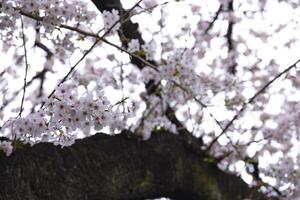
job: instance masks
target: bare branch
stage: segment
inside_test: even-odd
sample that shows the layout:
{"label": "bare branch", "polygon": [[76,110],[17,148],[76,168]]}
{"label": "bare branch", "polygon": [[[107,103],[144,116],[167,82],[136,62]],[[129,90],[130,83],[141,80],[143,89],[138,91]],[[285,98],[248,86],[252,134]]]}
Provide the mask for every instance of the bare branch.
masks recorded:
{"label": "bare branch", "polygon": [[221,3],[216,13],[215,14],[215,15],[213,19],[210,23],[208,27],[205,29],[204,34],[208,34],[208,32],[212,29],[215,22],[218,18],[223,8],[222,4]]}
{"label": "bare branch", "polygon": [[26,45],[26,40],[24,30],[24,24],[22,18],[22,16],[20,16],[21,24],[22,36],[24,52],[25,62],[25,69],[24,80],[23,93],[21,101],[20,111],[18,115],[20,118],[21,116],[23,111],[23,107],[24,101],[26,90],[27,76],[29,65],[28,66],[28,61]]}

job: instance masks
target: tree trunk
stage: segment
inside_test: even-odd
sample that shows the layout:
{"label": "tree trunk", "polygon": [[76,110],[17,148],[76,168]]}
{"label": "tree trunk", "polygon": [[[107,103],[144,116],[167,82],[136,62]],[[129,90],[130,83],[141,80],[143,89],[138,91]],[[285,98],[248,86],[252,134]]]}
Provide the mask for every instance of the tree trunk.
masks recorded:
{"label": "tree trunk", "polygon": [[180,135],[175,135],[170,133],[162,132],[153,135],[149,141],[142,141],[125,133],[113,136],[99,133],[91,137],[76,141],[74,145],[63,148],[47,143],[41,143],[31,147],[27,146],[14,152],[11,156],[0,155],[0,200],[22,200],[26,199],[35,200],[95,200],[140,199],[163,197],[169,197],[173,199],[234,200],[249,198],[262,200],[268,198],[247,186],[240,178],[221,171],[214,164],[205,162],[202,156],[194,152]]}

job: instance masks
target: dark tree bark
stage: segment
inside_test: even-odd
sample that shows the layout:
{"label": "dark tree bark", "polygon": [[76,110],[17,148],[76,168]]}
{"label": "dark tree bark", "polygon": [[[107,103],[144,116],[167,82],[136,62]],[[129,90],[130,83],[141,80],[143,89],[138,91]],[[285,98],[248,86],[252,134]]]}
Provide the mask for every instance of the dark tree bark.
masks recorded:
{"label": "dark tree bark", "polygon": [[9,200],[92,200],[145,199],[165,196],[174,199],[221,200],[241,200],[247,198],[258,200],[270,199],[250,188],[240,178],[221,171],[213,163],[205,162],[204,155],[198,154],[188,145],[194,141],[187,143],[180,135],[164,132],[154,134],[149,141],[142,141],[125,133],[113,136],[99,133],[91,137],[77,141],[73,146],[63,148],[47,143],[38,144],[32,147],[27,146],[14,152],[11,156],[7,157],[2,154],[0,158],[0,200]]}

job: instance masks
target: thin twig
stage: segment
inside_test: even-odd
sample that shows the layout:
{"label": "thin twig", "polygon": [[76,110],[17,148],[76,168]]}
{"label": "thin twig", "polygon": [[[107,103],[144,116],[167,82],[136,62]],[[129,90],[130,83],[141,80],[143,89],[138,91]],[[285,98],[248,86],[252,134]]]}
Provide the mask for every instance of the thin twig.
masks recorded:
{"label": "thin twig", "polygon": [[25,73],[24,78],[23,93],[21,101],[20,110],[19,114],[18,115],[20,118],[21,116],[23,111],[23,107],[26,90],[27,76],[29,66],[28,65],[27,52],[26,45],[26,41],[24,31],[24,26],[22,18],[22,16],[20,16],[21,24],[22,36],[24,52],[25,62]]}
{"label": "thin twig", "polygon": [[[58,87],[63,83],[66,81],[69,76],[75,69],[80,63],[92,50],[97,44],[99,42],[98,38],[93,44],[84,54],[75,64],[75,65],[72,66],[69,71],[63,78],[59,83],[57,86]],[[55,89],[49,94],[48,98],[49,98],[55,93],[56,89]],[[43,107],[44,103],[43,103],[41,107]]]}
{"label": "thin twig", "polygon": [[[79,28],[70,26],[66,24],[60,24],[59,27],[72,31],[74,31],[83,35],[93,37],[102,41],[122,51],[135,58],[139,59],[142,63],[159,72],[156,66],[147,61],[141,57],[128,51],[124,48],[110,42],[103,38],[103,36],[99,36],[99,35],[92,32],[90,32],[80,29]],[[21,8],[15,8],[15,9],[20,11],[20,15],[21,14],[32,19],[34,19],[38,21],[43,21],[43,17],[37,16],[33,14],[22,11]],[[134,15],[131,15],[126,19],[121,22],[123,22],[127,20],[131,17],[137,14],[132,14]],[[138,5],[136,4],[134,7],[135,7]],[[130,12],[133,8],[129,10]],[[108,33],[104,33],[105,35]],[[140,0],[140,1],[138,3],[142,1]],[[164,5],[163,3],[162,5]],[[140,11],[139,13],[141,13]]]}
{"label": "thin twig", "polygon": [[[123,75],[124,71],[123,69],[123,65],[121,62],[120,69],[120,82],[122,94],[122,99],[126,98],[125,97],[124,90],[124,79]],[[125,107],[124,102],[122,103],[123,113],[125,112]]]}
{"label": "thin twig", "polygon": [[[15,99],[22,90],[23,92],[23,87],[13,93],[9,99],[4,101],[0,108],[0,112],[4,110],[3,109]],[[45,73],[49,70],[45,69],[41,70],[43,71],[38,72],[35,76],[31,78],[31,80],[27,82],[25,87],[26,87],[30,86],[33,82],[34,80],[38,79],[42,79],[45,75]]]}
{"label": "thin twig", "polygon": [[195,95],[191,94],[191,91],[190,91],[182,86],[182,85],[179,84],[175,81],[171,81],[172,83],[186,93],[192,96],[193,99],[204,108],[206,109],[213,120],[215,121],[222,131],[223,131],[223,129],[222,125],[214,116],[208,109],[208,106],[202,102],[202,101],[195,97]]}
{"label": "thin twig", "polygon": [[221,3],[216,13],[215,14],[214,18],[213,19],[210,23],[208,27],[205,29],[204,34],[207,34],[208,33],[210,29],[212,29],[213,26],[215,22],[218,18],[221,12],[223,7]]}
{"label": "thin twig", "polygon": [[46,52],[47,54],[47,59],[51,58],[53,56],[53,52],[44,44],[38,40],[35,40],[35,44],[34,45],[40,48]]}
{"label": "thin twig", "polygon": [[209,151],[212,147],[222,135],[224,135],[234,122],[235,121],[236,121],[241,114],[246,108],[249,104],[250,104],[261,94],[274,82],[283,75],[290,71],[293,68],[297,66],[297,65],[300,61],[300,59],[298,59],[295,63],[290,66],[278,74],[273,78],[269,81],[259,90],[246,102],[244,102],[241,108],[234,116],[226,125],[221,133],[211,142],[206,151]]}
{"label": "thin twig", "polygon": [[87,36],[93,37],[102,41],[107,44],[114,47],[119,50],[126,53],[131,56],[138,59],[144,64],[155,70],[155,71],[159,72],[159,71],[156,66],[146,60],[140,56],[130,52],[127,49],[117,45],[111,42],[110,42],[102,37],[101,37],[96,34],[89,32],[87,32],[83,30],[70,26],[66,25],[61,25],[62,28],[66,28],[65,29],[74,31]]}
{"label": "thin twig", "polygon": [[135,54],[130,52],[126,49],[115,44],[110,42],[107,40],[103,38],[102,40],[103,42],[108,44],[128,54],[133,57],[138,59],[144,64],[158,72],[160,72],[155,65],[149,62],[143,58],[138,55]]}

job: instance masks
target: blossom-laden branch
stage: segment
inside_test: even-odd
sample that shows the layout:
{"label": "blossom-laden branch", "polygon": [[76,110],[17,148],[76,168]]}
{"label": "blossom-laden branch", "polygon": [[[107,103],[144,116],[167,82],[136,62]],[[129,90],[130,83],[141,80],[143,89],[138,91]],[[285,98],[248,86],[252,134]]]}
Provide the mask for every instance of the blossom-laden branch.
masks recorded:
{"label": "blossom-laden branch", "polygon": [[175,81],[172,81],[172,83],[183,91],[187,94],[192,96],[192,97],[202,108],[206,109],[211,117],[219,127],[222,131],[224,130],[221,123],[215,118],[213,114],[209,111],[208,106],[199,99],[193,94],[192,95],[191,91],[179,84]]}
{"label": "blossom-laden branch", "polygon": [[[75,63],[76,64],[72,66],[68,72],[53,90],[48,96],[48,99],[51,98],[56,91],[56,88],[60,87],[68,78],[75,69],[80,63],[82,61],[83,61],[86,56],[92,51],[94,47],[98,44],[99,40],[97,39],[90,48],[86,51],[85,52],[81,58]],[[42,103],[40,108],[44,108],[43,107],[45,104],[45,102]]]}
{"label": "blossom-laden branch", "polygon": [[[99,36],[100,35],[90,32],[88,32],[79,28],[70,26],[65,24],[60,24],[59,27],[64,28],[68,30],[74,31],[83,35],[93,37],[106,43],[120,50],[121,51],[125,52],[131,56],[139,60],[147,66],[151,67],[153,69],[158,72],[159,72],[159,69],[153,64],[149,62],[140,56],[133,53],[124,48],[114,44],[111,42],[110,42],[104,38]],[[234,117],[225,127],[220,135],[215,138],[212,143],[213,144],[220,136],[224,134],[231,125],[238,117],[240,113],[244,110],[247,104],[252,102],[256,97],[255,95],[253,99],[252,97],[248,102],[243,105],[241,109]],[[37,16],[27,12],[20,10],[20,13],[25,16],[29,17],[38,21],[43,21],[44,18],[42,17]],[[271,81],[270,84],[274,81]],[[218,14],[217,12],[216,16]]]}
{"label": "blossom-laden branch", "polygon": [[[99,41],[105,39],[103,38],[110,34],[113,29],[118,26],[121,21],[121,18],[117,19],[119,18],[114,17],[112,23],[112,24],[101,37],[97,37],[96,40],[90,48],[86,51],[85,52],[81,58],[71,67],[69,71],[63,78],[59,83],[57,86],[58,87],[66,81],[67,79],[75,69],[80,63],[80,62],[84,60],[84,59],[94,48],[98,43]],[[130,13],[133,9],[137,7],[142,0],[141,0],[135,4],[129,11],[128,9],[128,13]],[[48,98],[49,98],[55,93],[56,89],[55,89],[49,94]],[[41,106],[41,109],[44,105],[44,102]]]}
{"label": "blossom-laden branch", "polygon": [[[102,41],[116,48],[121,51],[126,53],[131,56],[139,60],[147,66],[157,71],[157,67],[140,56],[129,51],[125,48],[119,46],[105,39],[105,35],[106,36],[111,32],[113,28],[117,26],[119,22],[125,23],[128,20],[133,16],[140,14],[150,9],[148,8],[143,11],[129,15],[126,16],[129,16],[125,19],[120,18],[116,21],[113,22],[113,23],[102,36],[100,36],[96,33],[86,31],[77,27],[72,26],[62,23],[53,24],[54,28],[56,26],[68,30],[76,32],[85,36],[93,37],[97,40]],[[16,7],[12,8],[14,9],[20,13],[20,14],[40,22],[44,22],[46,17],[42,17],[29,12],[24,11],[20,8]],[[142,1],[140,1],[132,7],[128,12],[131,12],[134,8],[138,6],[138,4]],[[163,5],[167,3],[162,4]]]}
{"label": "blossom-laden branch", "polygon": [[295,62],[295,63],[288,67],[284,70],[271,79],[259,90],[246,102],[245,101],[240,109],[234,116],[226,125],[223,130],[218,136],[214,138],[207,148],[207,151],[209,151],[212,147],[222,135],[226,134],[227,131],[243,112],[247,107],[249,104],[253,103],[256,98],[261,94],[265,92],[270,86],[273,83],[279,78],[283,75],[287,73],[292,69],[297,67],[297,66],[300,61],[300,59]]}
{"label": "blossom-laden branch", "polygon": [[[92,46],[70,70],[64,77],[57,87],[49,96],[47,103],[47,108],[39,113],[35,113],[31,115],[26,119],[20,117],[16,123],[9,123],[5,128],[14,133],[18,134],[19,138],[27,142],[32,143],[38,141],[49,141],[57,144],[68,145],[73,143],[72,131],[77,130],[85,130],[92,124],[97,131],[105,125],[112,125],[116,130],[122,126],[117,127],[113,125],[120,121],[113,119],[119,116],[118,111],[114,115],[110,115],[114,105],[107,102],[101,92],[95,90],[91,91],[86,87],[84,95],[80,96],[73,86],[78,86],[80,81],[75,80],[76,84],[68,84],[68,78],[74,71],[76,67],[93,49],[99,41],[106,43],[116,48],[121,51],[126,52],[130,57],[140,61],[143,75],[146,80],[150,77],[150,81],[159,82],[150,93],[146,85],[148,102],[156,98],[156,100],[153,104],[145,109],[150,108],[149,116],[153,118],[169,113],[160,112],[165,109],[165,95],[169,99],[177,95],[170,95],[171,92],[178,92],[178,96],[182,96],[169,103],[173,106],[175,101],[175,107],[192,98],[203,107],[206,108],[206,105],[196,98],[202,91],[189,87],[196,79],[189,79],[194,72],[186,69],[195,67],[189,62],[181,62],[182,53],[179,58],[173,60],[173,58],[165,60],[161,57],[162,61],[161,64],[168,63],[162,67],[155,63],[153,50],[157,47],[147,44],[139,43],[139,40],[133,41],[137,38],[129,38],[125,37],[126,42],[132,39],[127,46],[122,40],[125,38],[121,38],[122,46],[116,45],[105,39],[104,35],[117,32],[117,22],[109,28],[111,21],[104,21],[104,30],[108,30],[102,36],[85,30],[79,23],[74,26],[68,25],[66,20],[59,17],[53,19],[42,12],[32,12],[25,5],[25,8],[15,8],[21,15],[29,17],[38,21],[40,25],[49,26],[46,30],[63,29],[74,31],[83,35],[93,37],[96,41]],[[244,110],[246,106],[254,101],[254,99],[276,80],[276,77],[260,90],[255,95],[242,105],[241,109],[236,114],[232,120],[228,123],[224,129],[215,117],[210,112],[210,115],[222,129],[222,133],[216,137],[207,149],[208,151],[218,139],[234,122]],[[227,39],[229,54],[233,49],[232,37],[233,31],[233,21],[228,20]],[[187,131],[178,120],[175,115],[175,111],[166,109],[172,116],[168,118],[176,124],[178,130]],[[102,14],[103,18],[115,17],[116,11],[112,9],[111,13],[103,11]],[[148,76],[147,71],[151,67],[157,77]],[[222,10],[221,5],[211,24],[217,19],[219,14]],[[233,11],[233,0],[229,1],[231,8],[229,8],[229,12]],[[258,177],[259,172],[255,169],[253,177]],[[164,52],[176,55],[176,49],[172,52]],[[176,84],[182,86],[176,91]],[[203,146],[196,146],[196,152]],[[162,79],[159,74],[165,75],[165,79]],[[235,147],[229,137],[229,143]],[[171,87],[165,87],[165,82],[167,82],[167,86],[171,85]],[[21,108],[23,108],[24,92]],[[168,93],[167,88],[173,90]],[[139,53],[140,47],[139,44],[143,48]],[[152,115],[152,107],[155,114]],[[45,131],[46,134],[38,134]],[[163,125],[167,121],[162,121]],[[9,149],[5,152],[9,154]],[[120,30],[119,35],[123,34]],[[123,81],[121,76],[121,85]],[[25,82],[24,87],[28,84]],[[196,86],[200,86],[197,82]],[[157,109],[157,105],[161,106]],[[227,3],[228,1],[221,1]],[[161,80],[165,81],[163,84]],[[145,81],[146,84],[150,82]]]}
{"label": "blossom-laden branch", "polygon": [[[53,141],[55,144],[57,141],[54,137],[58,137],[58,143],[64,146],[67,145],[71,145],[75,139],[71,132],[75,131],[77,129],[81,129],[85,134],[89,134],[89,128],[94,127],[97,131],[109,124],[109,120],[116,124],[116,120],[127,113],[119,113],[112,110],[113,106],[109,106],[107,101],[97,90],[97,99],[95,99],[93,94],[90,94],[88,90],[83,100],[77,93],[77,91],[71,90],[71,85],[67,84],[63,84],[67,81],[69,75],[73,72],[78,65],[92,50],[101,39],[97,38],[95,43],[85,53],[68,72],[60,82],[55,90],[48,96],[48,100],[43,103],[42,106],[47,104],[45,110],[40,110],[39,112],[30,114],[25,118],[12,119],[7,123],[5,124],[4,129],[14,135],[14,142],[16,137],[24,142],[35,143],[41,141]],[[119,24],[120,20],[119,18],[114,18],[112,24],[100,38],[103,38],[111,32]],[[118,125],[119,129],[123,128],[125,122],[119,122]],[[138,2],[127,12],[131,12],[140,3]],[[11,153],[8,148],[5,148],[7,153]],[[24,87],[25,89],[27,83],[25,81]],[[113,126],[108,126],[113,130],[114,130]],[[55,134],[52,134],[53,131],[59,133]]]}
{"label": "blossom-laden branch", "polygon": [[[128,43],[122,46],[128,46],[128,48],[126,49],[122,47],[116,45],[104,39],[103,41],[108,44],[130,55],[132,63],[136,64],[138,68],[142,70],[146,67],[149,67],[157,73],[157,77],[159,77],[159,74],[163,74],[160,69],[164,70],[163,68],[159,68],[157,63],[149,61],[147,58],[142,57],[139,55],[135,54],[135,52],[138,52],[140,48],[140,44],[144,44],[144,42],[138,30],[137,31],[137,26],[134,26],[131,24],[124,24],[122,31],[124,32],[128,32],[127,28],[128,29],[136,34],[133,35],[131,34],[128,36],[131,41]],[[202,101],[195,97],[190,90],[184,87],[180,84],[173,80],[169,81],[188,95],[191,95],[194,100],[203,108],[207,110],[210,116],[217,124],[222,131],[223,129],[221,124],[208,109],[206,105]],[[166,110],[166,114],[168,119],[177,126],[177,131],[180,133],[184,133],[184,136],[188,132],[181,122],[178,121],[176,117],[173,108],[172,110],[169,104]],[[150,80],[145,83],[147,90],[147,94],[150,95],[154,93],[159,84],[156,84],[154,80]],[[101,11],[106,9],[105,4],[99,4],[97,1],[93,1],[97,8]],[[212,27],[214,22],[218,17],[218,16],[222,10],[222,3],[216,14],[213,21],[210,26]],[[113,6],[109,9],[121,9],[117,7],[120,6],[120,2],[115,2]],[[149,8],[152,9],[158,6],[156,5]],[[144,116],[141,121],[141,124],[143,124]],[[136,62],[135,58],[141,62]],[[168,4],[166,2],[160,5]],[[148,116],[151,111],[145,115]],[[208,28],[207,32],[210,30]],[[135,27],[135,29],[131,28]],[[146,52],[147,54],[147,49]]]}

